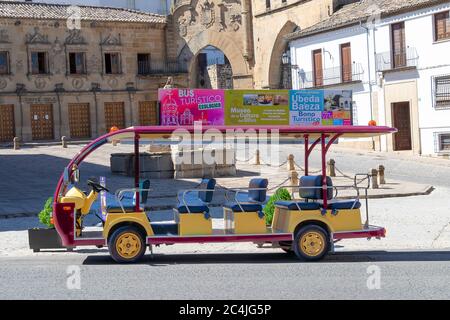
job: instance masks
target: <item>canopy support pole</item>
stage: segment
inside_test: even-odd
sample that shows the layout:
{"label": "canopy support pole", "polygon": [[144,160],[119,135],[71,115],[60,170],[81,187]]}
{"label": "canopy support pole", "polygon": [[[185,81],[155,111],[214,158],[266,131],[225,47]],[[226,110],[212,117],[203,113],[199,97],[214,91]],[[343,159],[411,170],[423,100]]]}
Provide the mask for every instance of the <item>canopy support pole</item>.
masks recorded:
{"label": "canopy support pole", "polygon": [[135,186],[136,190],[135,195],[135,212],[139,212],[140,210],[140,194],[139,190],[140,184],[139,179],[140,181],[140,161],[139,142],[140,136],[137,134],[135,134],[134,143],[135,163],[134,165],[135,169],[134,171],[135,175]]}
{"label": "canopy support pole", "polygon": [[309,174],[309,157],[311,153],[316,146],[321,140],[321,137],[317,138],[309,148],[309,135],[307,134],[304,135],[305,151],[305,160],[304,158],[305,166],[305,176],[308,176]]}
{"label": "canopy support pole", "polygon": [[326,144],[326,138],[329,138],[329,135],[326,135],[322,133],[321,136],[321,144],[322,176],[322,189],[323,203],[323,207],[325,210],[328,206],[328,188],[327,184],[326,163],[326,156],[328,151],[331,146],[342,134],[335,134]]}

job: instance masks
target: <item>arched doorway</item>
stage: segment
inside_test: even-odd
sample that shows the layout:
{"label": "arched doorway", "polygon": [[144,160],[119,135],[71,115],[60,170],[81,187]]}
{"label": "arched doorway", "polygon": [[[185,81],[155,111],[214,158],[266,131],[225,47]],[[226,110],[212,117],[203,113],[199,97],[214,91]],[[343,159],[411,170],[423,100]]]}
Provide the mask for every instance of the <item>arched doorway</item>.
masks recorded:
{"label": "arched doorway", "polygon": [[[185,44],[178,55],[178,60],[189,65],[189,87],[197,87],[199,83],[198,66],[199,59],[205,59],[202,53],[207,53],[212,51],[219,52],[224,56],[223,61],[230,66],[232,74],[230,81],[233,84],[228,84],[234,88],[253,88],[253,80],[252,76],[249,72],[249,68],[248,63],[245,59],[238,45],[234,42],[232,38],[224,34],[210,30],[208,30],[197,34]],[[214,55],[210,55],[212,59],[214,63]]]}
{"label": "arched doorway", "polygon": [[294,22],[288,21],[283,27],[280,31],[275,41],[272,51],[269,67],[269,88],[276,89],[280,88],[285,89],[290,89],[292,85],[291,80],[291,72],[290,59],[287,61],[283,61],[283,55],[289,55],[289,49],[288,42],[285,38],[286,35],[295,31],[299,29],[299,28]]}
{"label": "arched doorway", "polygon": [[213,46],[207,46],[194,57],[194,69],[192,74],[193,78],[193,82],[196,88],[215,89],[233,89],[233,73],[230,61],[222,51]]}

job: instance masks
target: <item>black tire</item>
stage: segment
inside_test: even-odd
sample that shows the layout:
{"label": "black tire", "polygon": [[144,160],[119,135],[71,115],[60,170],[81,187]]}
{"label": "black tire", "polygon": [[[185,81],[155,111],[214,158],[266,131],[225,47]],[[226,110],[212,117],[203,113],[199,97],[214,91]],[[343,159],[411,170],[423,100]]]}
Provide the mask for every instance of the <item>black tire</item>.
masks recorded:
{"label": "black tire", "polygon": [[[330,249],[330,244],[329,235],[327,231],[323,228],[317,225],[306,225],[297,231],[294,236],[293,250],[298,259],[302,261],[312,262],[313,261],[318,261],[324,258],[328,253]],[[310,242],[309,249],[305,247],[305,242],[307,243],[308,238],[303,238],[310,236],[314,239]],[[300,243],[302,240],[303,244]],[[317,252],[314,250],[318,250]]]}
{"label": "black tire", "polygon": [[[138,229],[132,226],[122,226],[117,229],[112,233],[108,239],[108,249],[111,256],[116,262],[121,263],[134,263],[138,261],[142,258],[145,253],[146,249],[145,238]],[[135,245],[132,245],[129,243],[123,245],[124,249],[130,251],[129,254],[125,254],[125,251],[122,253],[118,247],[122,247],[118,241],[125,242],[128,236]],[[126,246],[130,244],[130,246]]]}

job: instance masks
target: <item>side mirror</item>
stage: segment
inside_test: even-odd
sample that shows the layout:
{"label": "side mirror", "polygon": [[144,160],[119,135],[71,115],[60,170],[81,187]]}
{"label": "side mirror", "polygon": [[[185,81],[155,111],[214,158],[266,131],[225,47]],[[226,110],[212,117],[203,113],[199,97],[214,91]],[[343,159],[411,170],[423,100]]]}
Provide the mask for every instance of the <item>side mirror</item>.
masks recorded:
{"label": "side mirror", "polygon": [[67,167],[64,170],[63,177],[63,181],[64,185],[68,185],[70,181],[69,176],[69,171]]}
{"label": "side mirror", "polygon": [[80,173],[78,167],[71,169],[73,170],[72,176],[72,180],[75,184],[76,183],[80,181]]}

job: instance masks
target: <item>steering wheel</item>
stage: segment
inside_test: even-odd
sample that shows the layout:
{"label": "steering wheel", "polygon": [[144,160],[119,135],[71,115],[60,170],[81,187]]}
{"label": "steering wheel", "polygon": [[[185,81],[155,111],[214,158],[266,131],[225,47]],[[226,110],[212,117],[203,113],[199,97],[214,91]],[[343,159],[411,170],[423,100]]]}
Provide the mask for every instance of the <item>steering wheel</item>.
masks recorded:
{"label": "steering wheel", "polygon": [[109,193],[110,192],[109,189],[108,189],[100,184],[92,180],[88,180],[87,183],[95,192],[100,193],[101,191],[105,191]]}

